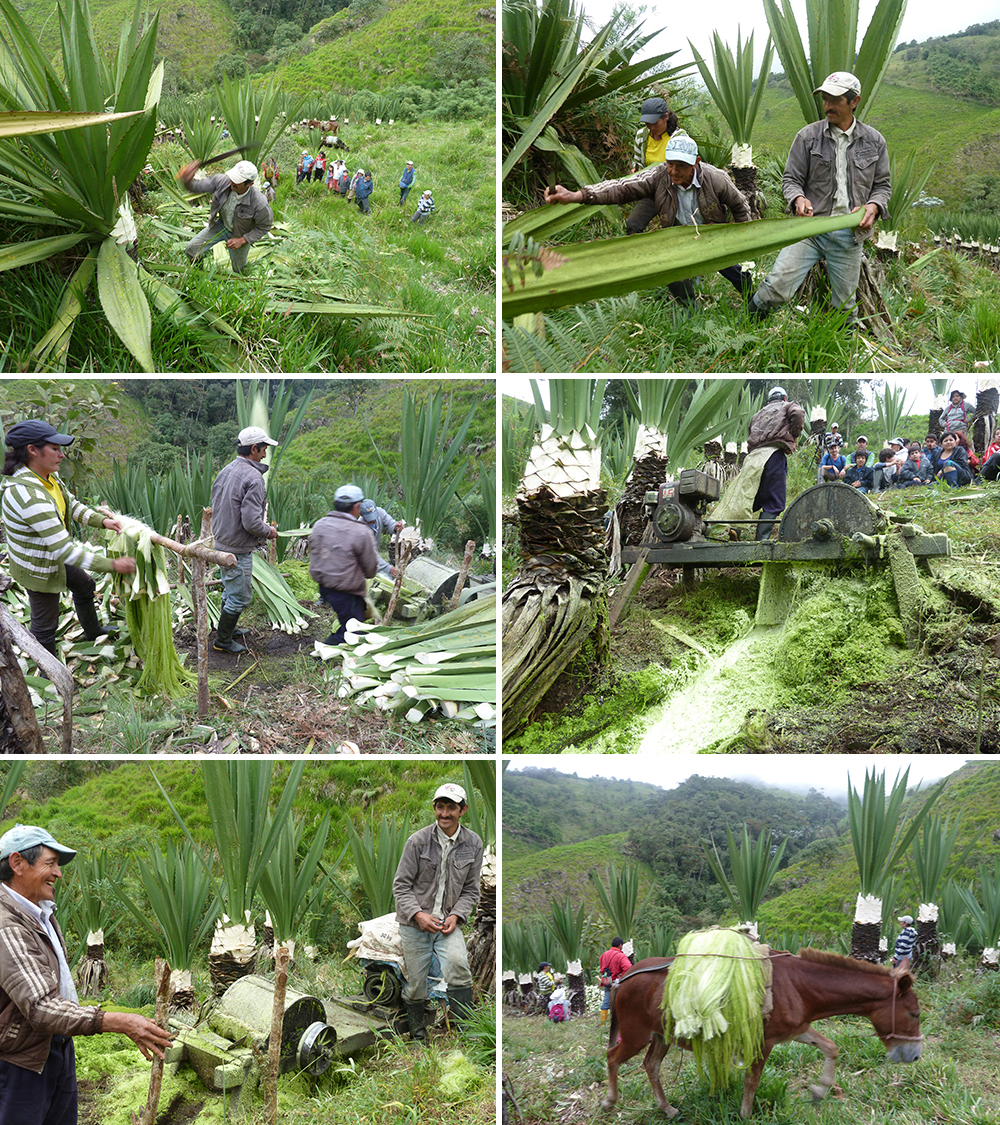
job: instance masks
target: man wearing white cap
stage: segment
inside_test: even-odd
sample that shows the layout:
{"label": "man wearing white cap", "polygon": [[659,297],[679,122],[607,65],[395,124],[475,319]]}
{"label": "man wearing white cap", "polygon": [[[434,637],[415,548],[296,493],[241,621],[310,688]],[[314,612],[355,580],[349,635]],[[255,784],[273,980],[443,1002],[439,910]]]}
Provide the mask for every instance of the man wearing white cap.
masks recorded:
{"label": "man wearing white cap", "polygon": [[273,214],[262,192],[256,186],[257,168],[251,161],[240,160],[227,172],[205,177],[197,177],[199,162],[194,162],[181,169],[177,175],[188,191],[198,194],[211,194],[209,223],[186,245],[185,252],[192,261],[196,261],[217,242],[225,240],[234,273],[243,273],[246,267],[250,246],[266,235],[273,225]]}
{"label": "man wearing white cap", "polygon": [[0,837],[0,1075],[0,1122],[16,1125],[77,1125],[77,1085],[73,1036],[120,1032],[133,1040],[146,1058],[162,1058],[173,1036],[140,1014],[104,1012],[99,1006],[80,1006],[69,966],[65,942],[55,916],[55,887],[62,876],[61,868],[73,860],[77,852],[58,843],[45,828],[19,824]]}
{"label": "man wearing white cap", "polygon": [[360,515],[364,494],[360,487],[349,483],[337,489],[334,496],[334,509],[315,523],[309,542],[310,574],[318,585],[321,599],[332,607],[338,618],[338,628],[325,640],[327,645],[338,645],[344,642],[347,624],[351,619],[364,620],[367,579],[375,576],[378,559],[374,538]]}
{"label": "man wearing white cap", "polygon": [[864,241],[870,235],[875,219],[888,217],[887,206],[891,192],[890,165],[884,136],[855,118],[854,113],[861,100],[861,84],[854,74],[836,71],[812,92],[822,95],[825,119],[800,129],[792,144],[781,183],[788,210],[801,217],[846,215],[863,207],[864,213],[859,227],[818,235],[781,249],[771,272],[749,302],[751,314],[763,319],[774,308],[786,303],[798,290],[812,266],[825,258],[833,305],[854,314]]}
{"label": "man wearing white cap", "polygon": [[249,426],[240,431],[237,440],[237,457],[222,469],[213,483],[211,495],[214,546],[216,550],[236,555],[236,565],[231,568],[222,567],[223,593],[217,636],[213,646],[214,650],[239,655],[247,650],[237,638],[245,636],[245,631],[236,628],[241,611],[249,606],[252,594],[252,551],[267,540],[277,538],[277,530],[266,521],[266,492],[263,478],[269,467],[263,463],[270,448],[278,445],[261,427]]}
{"label": "man wearing white cap", "polygon": [[[663,163],[652,165],[635,175],[616,181],[606,181],[571,191],[560,185],[545,190],[545,203],[578,203],[600,205],[652,200],[662,226],[685,225],[704,225],[750,221],[751,215],[746,199],[725,172],[701,161],[696,142],[689,136],[679,133],[670,138],[664,153]],[[719,271],[742,295],[748,295],[752,285],[752,275],[735,265]],[[667,286],[675,298],[686,304],[694,302],[695,288],[692,280],[686,279]]]}
{"label": "man wearing white cap", "polygon": [[406,841],[393,883],[406,978],[402,993],[412,1041],[425,1040],[425,1007],[428,991],[428,975],[434,955],[438,957],[453,1019],[462,1020],[472,1006],[472,977],[461,925],[468,920],[479,899],[483,844],[479,836],[459,823],[468,808],[465,790],[455,783],[442,784],[432,797],[436,823],[417,831]]}
{"label": "man wearing white cap", "polygon": [[915,944],[918,936],[917,931],[913,926],[913,917],[909,915],[898,916],[897,921],[903,924],[903,928],[896,941],[892,961],[892,968],[899,968],[902,964],[905,969],[909,968]]}

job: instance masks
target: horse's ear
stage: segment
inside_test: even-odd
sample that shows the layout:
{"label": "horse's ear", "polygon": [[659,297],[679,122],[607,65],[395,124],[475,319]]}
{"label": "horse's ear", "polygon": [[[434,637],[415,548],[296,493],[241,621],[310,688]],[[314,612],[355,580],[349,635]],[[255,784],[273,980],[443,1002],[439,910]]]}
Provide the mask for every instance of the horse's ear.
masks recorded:
{"label": "horse's ear", "polygon": [[896,979],[898,989],[901,994],[905,993],[911,990],[915,982],[913,975],[907,969],[896,969],[893,974]]}

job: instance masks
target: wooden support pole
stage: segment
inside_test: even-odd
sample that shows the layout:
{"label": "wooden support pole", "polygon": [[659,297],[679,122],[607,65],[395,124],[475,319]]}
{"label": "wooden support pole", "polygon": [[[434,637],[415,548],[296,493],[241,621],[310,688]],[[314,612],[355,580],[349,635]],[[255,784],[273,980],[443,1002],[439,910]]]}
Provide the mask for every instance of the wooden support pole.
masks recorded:
{"label": "wooden support pole", "polygon": [[[216,551],[200,541],[185,544],[153,532],[151,538],[153,543],[164,547],[180,555],[193,558],[201,558],[210,564],[231,568],[237,564],[234,554]],[[105,505],[101,505],[98,510],[113,520],[122,518]]]}
{"label": "wooden support pole", "polygon": [[278,1125],[278,1082],[283,1024],[290,957],[289,949],[285,944],[275,950],[275,968],[274,999],[270,1034],[268,1045],[268,1071],[266,1088],[267,1092],[268,1122],[272,1125]]}
{"label": "wooden support pole", "polygon": [[453,610],[458,607],[462,591],[465,585],[470,567],[475,546],[475,542],[471,540],[466,542],[464,553],[463,560],[449,607]]}
{"label": "wooden support pole", "polygon": [[[206,562],[203,558],[195,557],[192,563],[192,583],[195,611],[198,713],[200,719],[206,718],[209,710],[208,666],[208,615],[206,585]],[[211,530],[212,508],[204,508],[202,515],[201,537],[207,538]]]}
{"label": "wooden support pole", "polygon": [[412,546],[408,541],[400,553],[397,549],[396,560],[397,573],[393,590],[383,620],[387,624],[391,622],[396,603],[399,595],[405,570],[410,558]]}
{"label": "wooden support pole", "polygon": [[[24,654],[32,658],[53,683],[62,699],[63,709],[61,740],[61,753],[72,752],[72,724],[74,683],[70,672],[60,660],[41,645],[10,613],[5,606],[0,606],[0,628]],[[16,671],[20,674],[19,664]]]}
{"label": "wooden support pole", "polygon": [[[164,959],[156,958],[155,964],[156,1002],[154,1020],[165,1031],[168,1025],[169,1007],[171,997],[170,981],[171,973],[169,965]],[[160,1099],[164,1067],[164,1060],[154,1056],[152,1060],[150,1084],[146,1105],[141,1115],[132,1113],[133,1125],[154,1125]]]}

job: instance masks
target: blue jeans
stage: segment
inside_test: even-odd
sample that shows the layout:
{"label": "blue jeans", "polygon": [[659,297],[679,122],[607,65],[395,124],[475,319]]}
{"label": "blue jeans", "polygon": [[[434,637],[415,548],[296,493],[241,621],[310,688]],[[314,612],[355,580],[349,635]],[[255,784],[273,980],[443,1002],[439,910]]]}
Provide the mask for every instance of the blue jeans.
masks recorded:
{"label": "blue jeans", "polygon": [[460,926],[450,934],[427,933],[414,926],[401,924],[399,930],[406,971],[406,981],[403,987],[402,995],[405,1002],[419,1002],[427,998],[428,984],[427,980],[432,958],[436,954],[440,963],[442,976],[450,989],[471,987],[473,982],[467,956],[465,940]]}
{"label": "blue jeans", "polygon": [[[196,260],[218,242],[233,238],[232,232],[226,229],[218,220],[208,225],[187,244],[185,252],[192,261]],[[233,271],[237,273],[243,273],[246,267],[251,243],[244,243],[241,247],[228,249]]]}
{"label": "blue jeans", "polygon": [[786,246],[780,252],[770,273],[751,299],[758,309],[773,309],[789,301],[798,291],[810,270],[821,258],[825,258],[833,305],[848,312],[855,310],[863,244],[855,242],[853,229],[835,231]]}
{"label": "blue jeans", "polygon": [[55,1035],[52,1040],[48,1057],[41,1074],[5,1061],[0,1061],[0,1125],[77,1125],[77,1085],[73,1037]]}
{"label": "blue jeans", "polygon": [[236,554],[236,566],[231,568],[221,567],[223,587],[222,610],[237,615],[250,605],[252,594],[252,553]]}

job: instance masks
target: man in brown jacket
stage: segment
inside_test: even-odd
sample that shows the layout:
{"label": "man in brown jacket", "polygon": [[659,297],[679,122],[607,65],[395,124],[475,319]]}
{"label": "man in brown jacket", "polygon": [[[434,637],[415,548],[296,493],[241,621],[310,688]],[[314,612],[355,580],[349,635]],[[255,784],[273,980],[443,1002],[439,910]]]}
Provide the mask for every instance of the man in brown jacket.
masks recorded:
{"label": "man in brown jacket", "polygon": [[77,1125],[77,1088],[73,1036],[120,1032],[133,1040],[146,1058],[162,1058],[173,1037],[151,1020],[137,1014],[105,1012],[98,1006],[80,1006],[70,971],[63,937],[55,917],[54,889],[64,867],[77,853],[58,843],[46,829],[20,824],[0,837],[0,989],[0,1125]]}
{"label": "man in brown jacket", "polygon": [[473,911],[480,895],[480,877],[484,851],[481,837],[459,823],[469,807],[464,789],[453,782],[440,785],[433,797],[435,823],[414,833],[406,843],[394,878],[393,887],[406,972],[403,996],[412,1040],[425,1039],[424,1012],[428,989],[428,975],[433,957],[438,956],[454,1020],[461,1020],[472,1006],[472,977],[461,927]]}
{"label": "man in brown jacket", "polygon": [[775,521],[786,506],[787,492],[787,454],[793,453],[804,426],[805,412],[799,403],[790,402],[783,387],[774,387],[769,394],[768,403],[751,419],[748,441],[748,452],[772,450],[763,465],[752,511],[761,511],[762,518],[757,531],[757,539],[762,540],[770,537]]}
{"label": "man in brown jacket", "polygon": [[374,539],[366,524],[358,519],[365,493],[356,485],[344,485],[336,491],[333,510],[315,524],[309,541],[310,574],[319,586],[320,598],[333,608],[338,618],[338,629],[324,642],[330,646],[344,643],[347,622],[353,618],[363,621],[365,616],[366,579],[374,577],[379,562]]}
{"label": "man in brown jacket", "polygon": [[[635,175],[616,181],[606,181],[571,191],[560,185],[545,190],[545,203],[578,203],[599,205],[652,199],[662,226],[685,225],[706,225],[750,221],[751,215],[746,199],[724,171],[704,163],[699,156],[697,143],[690,137],[679,133],[670,139],[661,164],[652,165]],[[737,264],[719,271],[746,299],[753,287],[752,275]],[[684,304],[693,304],[695,297],[695,279],[686,279],[667,286],[674,297]]]}

